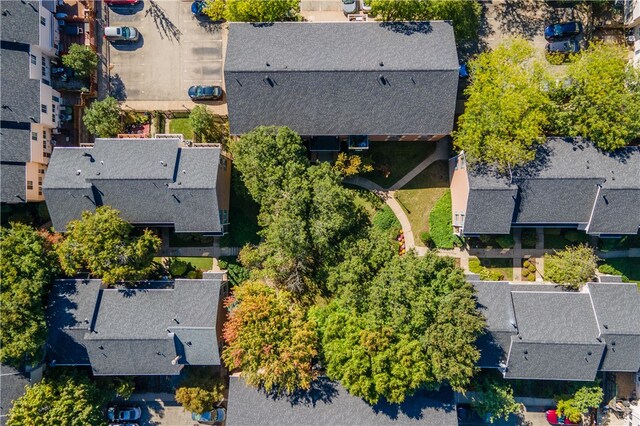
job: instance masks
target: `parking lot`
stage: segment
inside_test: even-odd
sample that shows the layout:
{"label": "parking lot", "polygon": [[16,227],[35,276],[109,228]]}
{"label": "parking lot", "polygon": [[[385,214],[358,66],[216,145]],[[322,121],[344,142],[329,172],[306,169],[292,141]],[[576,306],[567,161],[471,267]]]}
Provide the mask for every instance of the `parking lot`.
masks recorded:
{"label": "parking lot", "polygon": [[[110,43],[109,50],[110,76],[110,92],[127,106],[136,109],[173,109],[193,106],[187,94],[188,88],[193,85],[222,85],[223,53],[223,29],[205,19],[196,18],[190,11],[191,2],[175,0],[167,1],[142,0],[135,6],[108,6],[108,26],[133,26],[140,32],[140,39],[133,43],[120,42]],[[222,109],[223,101],[211,104],[216,109]]]}

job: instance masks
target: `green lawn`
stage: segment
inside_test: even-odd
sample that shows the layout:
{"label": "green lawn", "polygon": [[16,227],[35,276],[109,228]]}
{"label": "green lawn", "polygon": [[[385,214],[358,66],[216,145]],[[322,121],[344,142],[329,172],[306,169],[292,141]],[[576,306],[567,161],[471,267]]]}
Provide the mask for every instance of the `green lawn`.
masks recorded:
{"label": "green lawn", "polygon": [[636,257],[637,258],[622,258],[606,259],[602,262],[612,266],[619,271],[624,275],[631,281],[640,283],[640,258]]}
{"label": "green lawn", "polygon": [[345,187],[349,189],[353,193],[354,199],[355,204],[364,208],[366,212],[369,217],[369,219],[373,219],[374,215],[383,207],[384,203],[381,199],[370,191],[362,188],[351,185],[345,184]]}
{"label": "green lawn", "polygon": [[429,231],[429,215],[437,200],[441,198],[448,189],[448,165],[446,161],[438,161],[430,166],[418,175],[400,190],[396,191],[396,197],[406,213],[412,228],[416,245],[425,246],[420,238],[421,231]]}
{"label": "green lawn", "polygon": [[[207,271],[211,269],[213,262],[213,258],[209,257],[177,257],[175,258],[191,264],[197,269],[203,271]],[[154,257],[154,261],[159,262],[157,263],[162,263],[162,257]]]}
{"label": "green lawn", "polygon": [[193,140],[194,134],[190,124],[188,118],[174,118],[170,120],[169,127],[169,133],[174,134],[183,134],[184,138]]}
{"label": "green lawn", "polygon": [[231,191],[230,195],[229,232],[220,239],[220,245],[223,247],[242,247],[247,244],[256,244],[260,242],[260,238],[258,233],[260,229],[257,218],[259,211],[259,207],[246,191],[240,177],[234,169],[232,175]]}
{"label": "green lawn", "polygon": [[385,188],[387,188],[395,183],[426,158],[433,153],[436,147],[436,143],[427,141],[405,142],[370,142],[370,147],[367,155],[370,156],[376,171],[367,173],[365,177]]}

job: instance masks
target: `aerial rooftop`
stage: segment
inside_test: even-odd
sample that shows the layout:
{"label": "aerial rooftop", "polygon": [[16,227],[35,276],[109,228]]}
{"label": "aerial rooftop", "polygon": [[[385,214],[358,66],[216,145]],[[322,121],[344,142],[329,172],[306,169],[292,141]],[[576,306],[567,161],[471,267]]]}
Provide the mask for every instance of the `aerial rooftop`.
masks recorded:
{"label": "aerial rooftop", "polygon": [[177,139],[97,139],[93,148],[54,148],[43,187],[47,204],[55,229],[64,233],[69,221],[80,218],[83,210],[93,211],[98,206],[109,205],[121,211],[123,219],[135,224],[159,226],[173,225],[176,232],[194,232],[220,234],[224,230],[220,221],[217,188],[219,167],[227,167],[219,147],[182,147]]}
{"label": "aerial rooftop", "polygon": [[231,134],[243,134],[260,125],[285,125],[305,136],[334,135],[445,135],[452,131],[458,79],[458,62],[452,26],[447,21],[399,23],[366,22],[357,24],[341,23],[272,23],[265,25],[242,23],[230,23],[228,46],[225,61],[225,77]]}

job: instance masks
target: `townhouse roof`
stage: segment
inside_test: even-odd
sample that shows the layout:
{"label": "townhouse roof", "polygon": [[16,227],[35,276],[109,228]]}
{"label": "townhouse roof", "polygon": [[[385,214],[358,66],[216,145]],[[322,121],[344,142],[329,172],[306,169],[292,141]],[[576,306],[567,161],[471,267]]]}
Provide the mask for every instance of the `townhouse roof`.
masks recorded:
{"label": "townhouse roof", "polygon": [[222,226],[220,222],[216,187],[221,151],[220,147],[181,147],[178,139],[97,139],[93,148],[54,148],[43,186],[44,195],[55,229],[64,233],[69,221],[80,218],[84,210],[94,211],[97,206],[109,205],[119,210],[124,220],[136,224],[173,225],[177,232],[222,233]]}
{"label": "townhouse roof", "polygon": [[[549,138],[546,143],[539,147],[534,161],[526,166],[514,171],[512,177],[497,173],[493,169],[480,165],[470,165],[468,171],[470,189],[463,232],[468,235],[479,234],[507,234],[512,225],[555,225],[576,226],[589,234],[602,235],[636,234],[640,225],[640,151],[638,147],[623,148],[609,154],[596,149],[591,143],[579,139]],[[515,198],[513,202],[506,196],[508,190]]]}
{"label": "townhouse roof", "polygon": [[226,425],[230,426],[241,425],[270,425],[276,423],[283,426],[340,424],[359,425],[404,425],[423,424],[449,426],[454,426],[458,424],[452,390],[445,388],[438,392],[419,391],[401,404],[390,404],[384,401],[372,406],[362,399],[350,394],[339,384],[323,378],[314,381],[309,391],[299,391],[288,397],[271,395],[247,385],[241,377],[234,376],[230,378]]}
{"label": "townhouse roof", "polygon": [[54,284],[47,314],[49,333],[47,351],[49,362],[56,365],[91,365],[94,375],[165,375],[178,374],[183,365],[220,365],[216,327],[220,294],[222,282],[219,277],[206,277],[200,280],[179,279],[174,281],[143,282],[137,284],[135,288],[106,288],[100,280],[57,280]]}
{"label": "townhouse roof", "polygon": [[26,167],[24,163],[0,163],[0,175],[1,187],[0,200],[7,203],[26,202]]}
{"label": "townhouse roof", "polygon": [[224,69],[230,122],[230,133],[243,134],[260,125],[287,126],[302,135],[427,135],[448,134],[452,131],[458,80],[458,62],[452,26],[448,21],[393,23],[367,22],[357,25],[345,23],[274,23],[267,24],[231,23]]}
{"label": "townhouse roof", "polygon": [[39,44],[39,36],[40,16],[39,9],[40,3],[36,0],[26,0],[24,1],[7,1],[2,3],[2,9],[3,13],[2,20],[2,26],[0,29],[0,39],[3,41],[22,43],[29,45],[35,45]]}
{"label": "townhouse roof", "polygon": [[635,284],[615,283],[588,283],[581,292],[566,292],[560,287],[548,284],[531,285],[513,284],[506,282],[482,282],[471,276],[471,281],[475,288],[478,307],[487,320],[487,330],[478,340],[477,344],[481,352],[479,367],[502,369],[506,378],[565,380],[593,380],[599,370],[608,371],[640,371],[640,314],[637,308],[640,304],[640,293]]}
{"label": "townhouse roof", "polygon": [[4,364],[0,364],[0,368],[1,384],[2,388],[0,392],[0,426],[6,425],[7,420],[7,416],[13,405],[13,402],[22,396],[25,392],[25,386],[30,385],[30,380],[29,375],[22,372],[11,366]]}

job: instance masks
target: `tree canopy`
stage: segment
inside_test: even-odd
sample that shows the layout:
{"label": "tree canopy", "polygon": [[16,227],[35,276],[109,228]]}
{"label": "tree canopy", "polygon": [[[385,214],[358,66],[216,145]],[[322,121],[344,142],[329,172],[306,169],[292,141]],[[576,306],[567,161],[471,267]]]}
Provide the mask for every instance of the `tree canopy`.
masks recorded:
{"label": "tree canopy", "polygon": [[506,421],[512,413],[519,413],[521,409],[520,405],[515,400],[512,389],[508,382],[503,380],[499,381],[495,379],[483,378],[478,384],[475,390],[476,394],[471,397],[471,404],[474,410],[484,419],[487,415],[490,423],[494,423],[497,420],[502,419]]}
{"label": "tree canopy", "polygon": [[[465,280],[463,271],[453,265],[453,260],[439,257],[432,252],[421,258],[410,253],[402,257],[396,255],[382,267],[371,281],[355,279],[354,283],[364,282],[356,292],[350,290],[323,308],[315,308],[313,316],[317,319],[321,336],[324,363],[328,377],[339,381],[351,393],[375,404],[382,396],[392,403],[400,403],[417,389],[423,387],[436,387],[445,382],[457,390],[464,390],[476,370],[475,364],[480,356],[474,342],[484,326],[484,320],[476,310],[472,286]],[[372,271],[364,269],[363,274],[370,275]]]}
{"label": "tree canopy", "polygon": [[592,386],[583,386],[577,390],[573,397],[567,398],[563,398],[558,400],[557,410],[559,411],[570,420],[576,423],[582,421],[582,416],[588,414],[591,409],[596,408],[602,403],[604,395],[603,390],[601,386],[596,385]]}
{"label": "tree canopy", "polygon": [[305,155],[304,147],[299,136],[288,128],[260,127],[242,137],[231,145],[235,167],[240,173],[249,193],[260,205],[259,224],[263,228],[260,233],[264,240],[257,248],[245,248],[241,257],[245,265],[262,271],[264,277],[275,280],[276,284],[298,293],[317,286],[318,278],[326,266],[334,263],[340,255],[338,248],[343,240],[352,236],[364,219],[364,212],[354,204],[352,195],[341,184],[341,174],[327,163],[311,166]]}
{"label": "tree canopy", "polygon": [[191,110],[189,116],[189,122],[193,130],[203,142],[211,143],[216,142],[221,143],[225,136],[225,130],[222,124],[217,122],[215,116],[208,111],[206,107],[202,105],[198,105]]}
{"label": "tree canopy", "polygon": [[465,94],[468,98],[465,109],[458,122],[458,130],[453,133],[455,147],[465,151],[468,161],[487,163],[506,173],[517,166],[524,165],[535,158],[535,145],[544,141],[544,130],[548,123],[548,111],[550,107],[550,100],[547,92],[543,90],[544,73],[540,64],[534,60],[534,50],[531,44],[523,39],[508,39],[491,51],[479,55],[469,63],[470,75],[470,84],[465,90]]}
{"label": "tree canopy", "polygon": [[317,336],[314,322],[307,319],[304,310],[292,301],[290,293],[272,288],[261,282],[248,281],[234,288],[233,295],[225,301],[225,306],[229,308],[228,318],[223,327],[223,334],[226,345],[221,356],[229,369],[241,369],[244,379],[253,386],[262,387],[267,391],[275,390],[279,392],[291,393],[299,388],[308,389],[315,376],[312,366],[312,360],[316,355]]}
{"label": "tree canopy", "polygon": [[89,107],[85,109],[83,116],[83,122],[88,132],[95,136],[103,138],[114,137],[123,131],[123,124],[121,118],[121,112],[118,101],[114,98],[110,96],[101,101],[94,101]]}
{"label": "tree canopy", "polygon": [[299,0],[226,0],[226,10],[224,14],[227,21],[254,22],[269,22],[295,20],[300,10]]}
{"label": "tree canopy", "polygon": [[370,0],[371,15],[380,17],[384,21],[411,21],[434,20],[451,20],[454,28],[456,41],[465,41],[472,40],[477,38],[479,22],[482,10],[482,6],[478,2],[465,0],[450,0],[446,1],[430,0]]}
{"label": "tree canopy", "polygon": [[99,388],[84,374],[64,372],[59,377],[47,378],[27,388],[26,393],[14,402],[13,406],[8,415],[7,426],[42,425],[101,425],[105,423],[103,405],[112,397],[113,393]]}
{"label": "tree canopy", "polygon": [[97,207],[95,212],[84,211],[80,220],[73,220],[68,223],[64,240],[55,246],[63,271],[70,276],[82,271],[89,271],[94,277],[102,278],[105,283],[110,284],[120,281],[132,281],[145,279],[150,272],[154,254],[160,248],[161,240],[149,230],[144,230],[141,236],[132,236],[133,227],[122,219],[118,211],[108,206]]}
{"label": "tree canopy", "polygon": [[608,151],[623,147],[636,138],[640,137],[640,71],[628,63],[627,50],[624,46],[593,43],[587,50],[580,53],[568,67],[568,78],[570,82],[567,88],[561,88],[562,96],[558,110],[559,121],[566,123],[566,129],[560,129],[572,136],[581,136],[591,141],[600,148]]}
{"label": "tree canopy", "polygon": [[180,385],[176,390],[175,395],[176,401],[182,405],[188,411],[200,414],[213,410],[215,404],[224,399],[224,385],[220,377],[214,375],[210,368],[191,366],[187,372],[186,376]]}
{"label": "tree canopy", "polygon": [[572,289],[576,289],[595,277],[598,259],[592,247],[582,244],[574,247],[570,246],[553,254],[545,254],[544,261],[544,277],[551,281],[568,287]]}
{"label": "tree canopy", "polygon": [[73,43],[69,48],[68,53],[62,56],[62,63],[67,67],[71,68],[80,78],[88,78],[96,71],[99,60],[98,55],[91,47]]}
{"label": "tree canopy", "polygon": [[44,237],[33,228],[22,223],[11,223],[9,227],[0,229],[0,292],[0,310],[2,314],[2,332],[0,336],[0,362],[18,367],[27,361],[36,359],[46,340],[45,301],[51,282],[58,268],[56,258]]}

